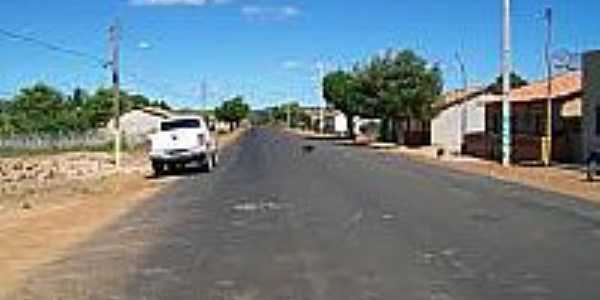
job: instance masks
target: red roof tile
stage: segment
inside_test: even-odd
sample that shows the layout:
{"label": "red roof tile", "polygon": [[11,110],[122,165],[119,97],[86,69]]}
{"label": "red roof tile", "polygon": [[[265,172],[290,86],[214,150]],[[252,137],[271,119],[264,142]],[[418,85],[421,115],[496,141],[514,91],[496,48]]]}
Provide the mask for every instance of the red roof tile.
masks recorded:
{"label": "red roof tile", "polygon": [[[552,98],[564,97],[565,96],[576,95],[582,91],[582,76],[580,72],[570,72],[555,76],[552,80],[553,87]],[[511,102],[522,102],[537,101],[547,99],[548,95],[548,80],[541,80],[543,81],[538,81],[514,90],[511,92],[510,97]]]}

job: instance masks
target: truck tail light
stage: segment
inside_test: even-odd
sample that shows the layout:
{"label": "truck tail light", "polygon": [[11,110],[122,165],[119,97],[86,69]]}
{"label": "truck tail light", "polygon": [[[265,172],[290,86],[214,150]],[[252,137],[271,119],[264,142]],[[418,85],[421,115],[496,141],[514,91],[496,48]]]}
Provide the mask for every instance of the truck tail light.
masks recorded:
{"label": "truck tail light", "polygon": [[198,142],[200,146],[204,146],[206,144],[206,140],[204,135],[200,134],[199,136],[198,134]]}
{"label": "truck tail light", "polygon": [[152,148],[152,140],[150,139],[148,139],[145,141],[144,148],[147,153],[151,152]]}

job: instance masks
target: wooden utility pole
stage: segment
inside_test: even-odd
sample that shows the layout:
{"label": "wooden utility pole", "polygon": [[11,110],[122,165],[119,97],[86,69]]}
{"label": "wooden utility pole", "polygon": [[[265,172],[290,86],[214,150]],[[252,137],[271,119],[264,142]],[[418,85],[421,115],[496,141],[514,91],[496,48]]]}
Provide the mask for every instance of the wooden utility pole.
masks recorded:
{"label": "wooden utility pole", "polygon": [[545,53],[545,59],[547,70],[547,96],[546,119],[547,117],[546,126],[546,131],[544,144],[544,152],[543,159],[545,166],[550,166],[552,158],[553,122],[553,100],[552,102],[553,94],[553,68],[551,55],[552,37],[553,39],[552,29],[553,17],[552,8],[546,8],[544,16],[546,21],[546,30]]}
{"label": "wooden utility pole", "polygon": [[118,20],[109,28],[109,40],[111,47],[111,57],[110,64],[112,73],[112,77],[114,104],[114,129],[115,137],[114,146],[115,164],[118,171],[121,167],[121,139],[122,141],[120,123],[121,110],[120,91],[120,48],[119,41],[120,37]]}

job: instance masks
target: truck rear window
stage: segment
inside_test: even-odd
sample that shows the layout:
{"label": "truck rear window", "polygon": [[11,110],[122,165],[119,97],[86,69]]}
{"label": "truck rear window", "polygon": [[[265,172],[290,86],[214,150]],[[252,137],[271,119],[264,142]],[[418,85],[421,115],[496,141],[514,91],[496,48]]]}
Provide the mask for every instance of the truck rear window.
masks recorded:
{"label": "truck rear window", "polygon": [[192,129],[201,128],[201,124],[199,120],[189,119],[185,119],[183,120],[179,120],[164,122],[161,125],[161,131],[169,131],[179,129]]}

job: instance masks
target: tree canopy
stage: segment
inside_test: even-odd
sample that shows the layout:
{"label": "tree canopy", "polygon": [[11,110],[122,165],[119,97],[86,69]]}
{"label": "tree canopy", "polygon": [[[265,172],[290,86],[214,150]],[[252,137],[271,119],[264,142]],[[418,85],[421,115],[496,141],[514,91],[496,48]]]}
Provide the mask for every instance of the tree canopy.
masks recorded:
{"label": "tree canopy", "polygon": [[244,102],[244,98],[241,96],[237,96],[232,99],[226,101],[219,107],[215,109],[215,116],[218,120],[226,122],[230,124],[231,128],[238,127],[240,122],[248,117],[250,110],[250,106]]}
{"label": "tree canopy", "polygon": [[404,50],[399,52],[389,51],[385,54],[374,58],[360,70],[358,74],[360,89],[368,99],[367,104],[373,106],[375,113],[385,118],[398,118],[409,117],[422,120],[430,118],[433,112],[433,104],[440,100],[443,89],[442,73],[436,65],[430,67],[426,60],[418,56],[410,50]]}
{"label": "tree canopy", "polygon": [[[375,56],[366,64],[356,66],[351,72],[339,71],[332,72],[325,77],[323,82],[325,99],[336,108],[351,117],[356,115],[374,117],[390,120],[401,118],[411,118],[424,121],[430,119],[434,112],[434,104],[440,100],[443,89],[443,83],[441,71],[436,65],[430,65],[426,60],[409,50],[389,51],[382,55]],[[351,126],[351,120],[349,120],[349,133]]]}
{"label": "tree canopy", "polygon": [[[0,134],[19,134],[52,133],[76,131],[84,131],[104,126],[114,115],[114,97],[112,89],[99,88],[92,94],[81,88],[77,88],[69,95],[65,95],[57,89],[42,83],[38,83],[30,87],[23,88],[12,99],[0,101]],[[164,101],[153,101],[140,94],[130,95],[125,91],[121,92],[121,104],[123,113],[133,109],[148,106],[157,106],[169,108]]]}
{"label": "tree canopy", "polygon": [[[515,72],[512,72],[510,75],[511,89],[515,89],[529,84],[528,81],[521,76]],[[502,75],[499,75],[496,79],[494,83],[489,86],[488,85],[488,90],[492,93],[498,95],[502,94],[503,92],[503,79]]]}
{"label": "tree canopy", "polygon": [[354,137],[354,117],[362,114],[365,110],[366,99],[365,94],[361,92],[359,82],[356,77],[356,75],[349,72],[339,70],[326,75],[323,82],[323,95],[327,102],[334,107],[344,113],[347,117],[347,131],[351,138]]}

